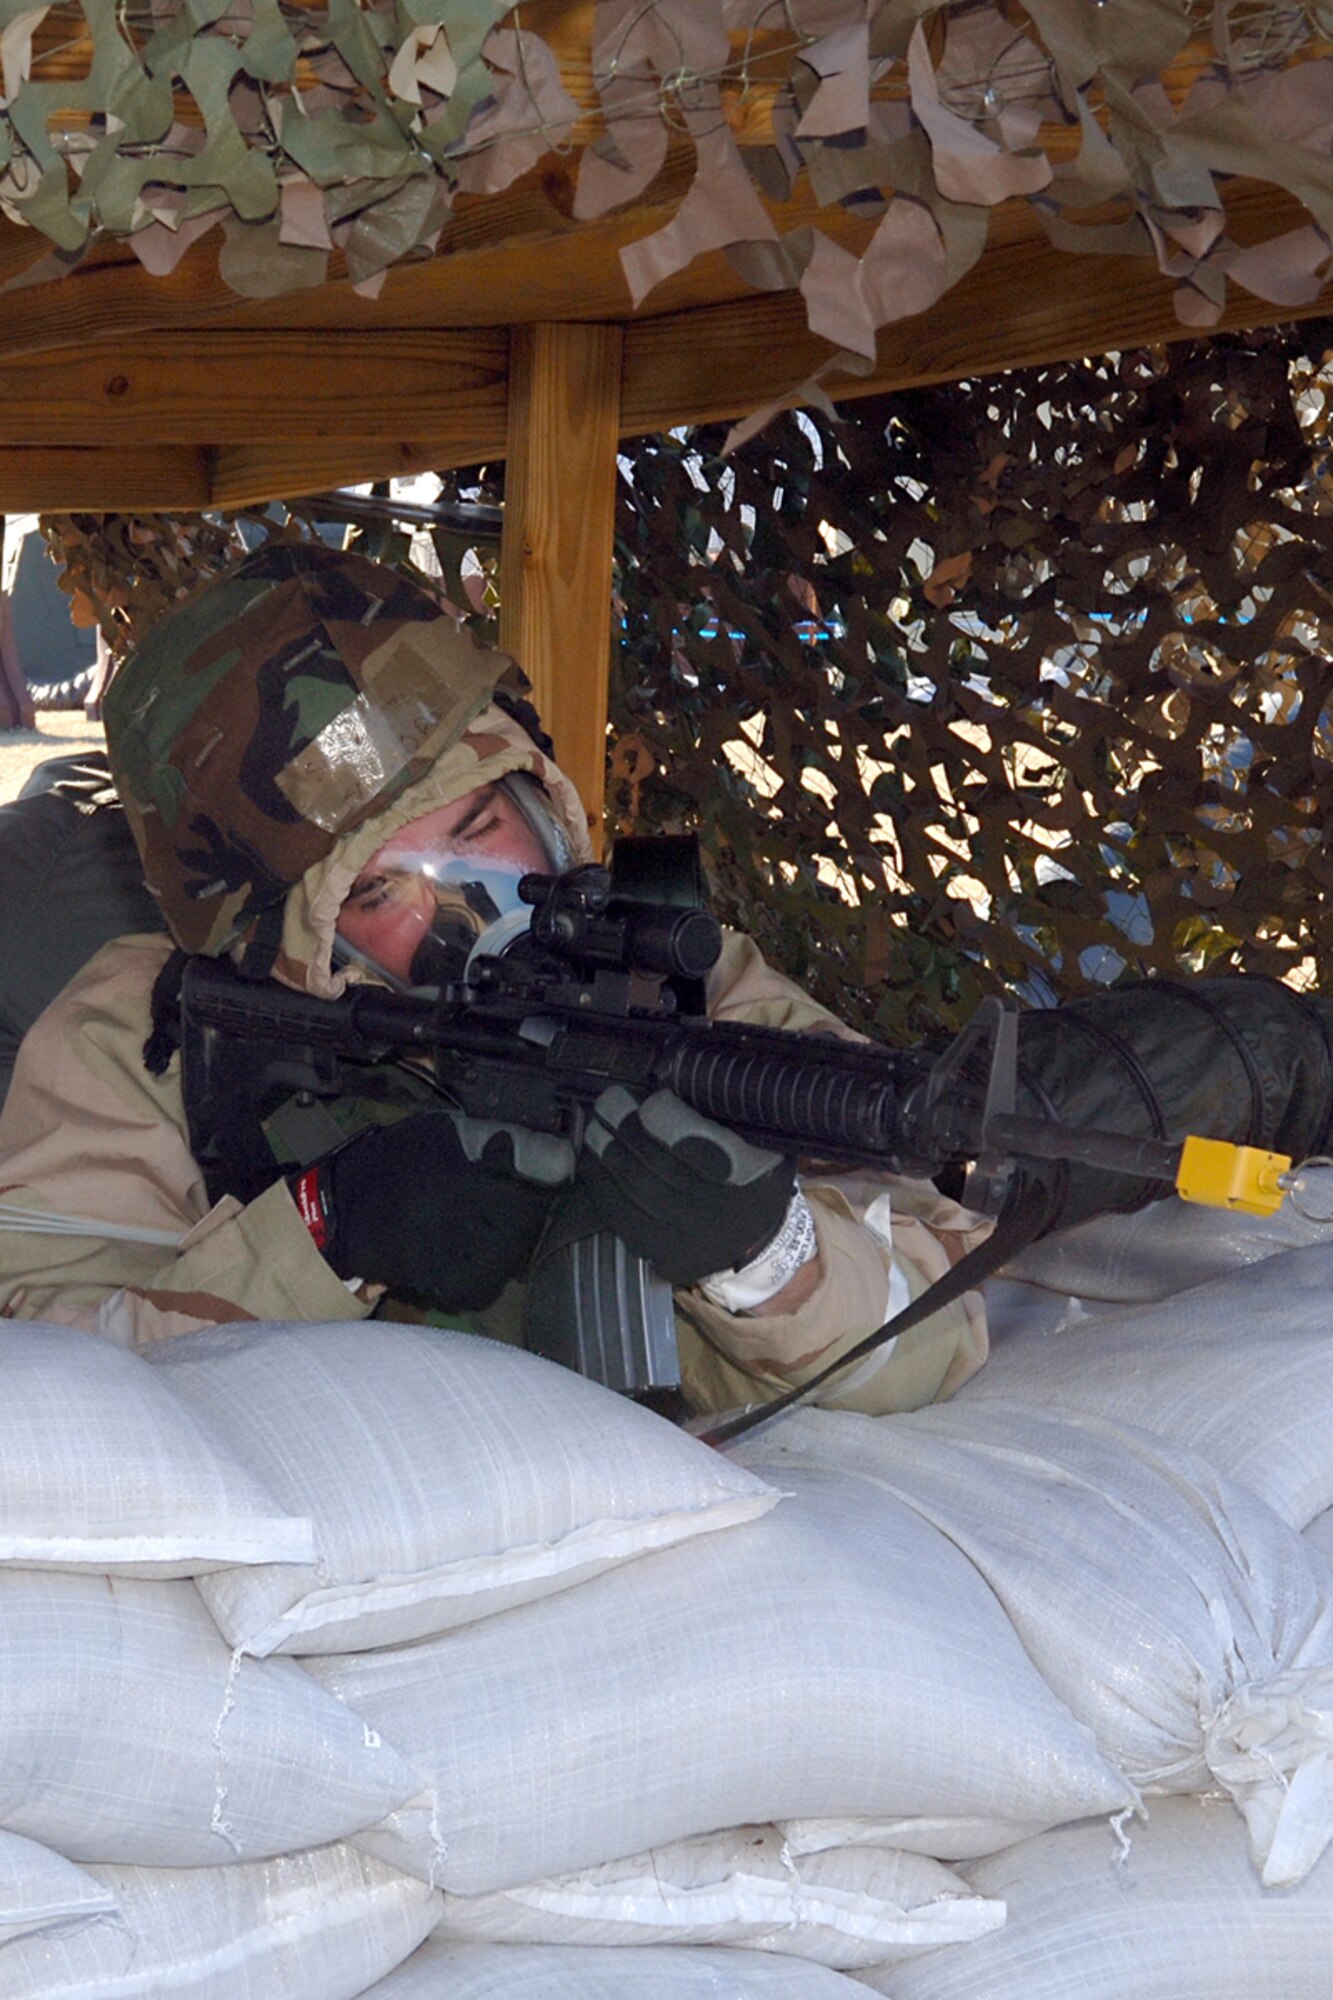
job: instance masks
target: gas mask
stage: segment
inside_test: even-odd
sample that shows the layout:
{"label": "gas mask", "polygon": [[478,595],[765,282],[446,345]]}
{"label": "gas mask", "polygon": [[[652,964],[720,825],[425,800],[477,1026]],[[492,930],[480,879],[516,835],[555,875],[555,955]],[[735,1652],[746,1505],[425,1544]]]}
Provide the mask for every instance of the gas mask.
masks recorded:
{"label": "gas mask", "polygon": [[399,991],[432,990],[463,978],[474,954],[501,954],[529,925],[532,910],[519,899],[518,884],[526,874],[561,874],[570,864],[569,844],[539,784],[526,773],[513,773],[409,824],[391,837],[361,871],[340,912],[335,947],[336,962],[359,964]]}

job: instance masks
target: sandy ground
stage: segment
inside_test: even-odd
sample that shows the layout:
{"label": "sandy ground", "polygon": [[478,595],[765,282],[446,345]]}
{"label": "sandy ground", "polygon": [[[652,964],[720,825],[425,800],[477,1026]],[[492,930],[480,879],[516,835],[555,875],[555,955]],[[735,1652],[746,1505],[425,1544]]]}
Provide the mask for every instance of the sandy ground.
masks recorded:
{"label": "sandy ground", "polygon": [[37,728],[0,731],[0,805],[15,798],[34,767],[46,759],[93,748],[104,749],[105,737],[101,723],[88,721],[79,710],[38,713]]}

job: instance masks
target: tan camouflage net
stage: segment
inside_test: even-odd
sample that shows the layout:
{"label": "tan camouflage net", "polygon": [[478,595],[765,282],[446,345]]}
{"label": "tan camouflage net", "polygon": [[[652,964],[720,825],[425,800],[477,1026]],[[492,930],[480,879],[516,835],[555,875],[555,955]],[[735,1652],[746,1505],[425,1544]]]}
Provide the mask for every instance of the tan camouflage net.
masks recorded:
{"label": "tan camouflage net", "polygon": [[[637,440],[623,448],[610,808],[613,831],[700,828],[721,913],[848,1019],[893,1040],[967,1018],[981,994],[1007,987],[1038,997],[1071,995],[1109,978],[1233,967],[1333,986],[1333,404],[1333,321],[1184,345],[850,404],[842,421],[790,413],[726,461],[715,456],[722,431]],[[71,585],[90,575],[103,598],[128,564],[157,560],[125,522],[81,518],[81,544],[67,543]],[[494,547],[440,532],[432,539],[450,597],[485,617],[495,601]],[[495,498],[502,468],[448,477],[451,493]],[[217,563],[195,524],[174,524],[208,575]],[[399,559],[407,539],[366,540],[364,553]]]}
{"label": "tan camouflage net", "polygon": [[219,572],[244,552],[240,523],[254,520],[256,536],[302,534],[299,526],[267,520],[261,511],[237,515],[138,515],[72,514],[42,518],[40,526],[53,559],[63,567],[62,584],[71,597],[71,618],[78,627],[99,627],[115,656],[139,640],[203,579]]}
{"label": "tan camouflage net", "polygon": [[[668,210],[666,221],[623,248],[622,265],[633,305],[704,252],[725,248],[747,285],[803,292],[811,327],[850,357],[874,357],[876,328],[933,304],[982,254],[991,208],[1025,200],[1060,250],[1154,257],[1188,326],[1214,325],[1231,283],[1280,306],[1315,302],[1333,243],[1333,3],[1325,0],[964,0],[603,0],[581,7],[488,0],[105,0],[0,0],[0,210],[44,235],[53,248],[21,281],[61,277],[101,241],[124,240],[151,276],[166,276],[208,234],[223,282],[240,295],[266,298],[342,275],[373,297],[392,266],[448,248],[456,210],[503,194],[541,163],[560,183],[550,221],[591,222],[643,200]],[[1282,191],[1262,241],[1229,229],[1225,183],[1236,176]],[[796,190],[812,200],[795,227],[778,206]]]}
{"label": "tan camouflage net", "polygon": [[[76,626],[98,627],[117,658],[142,641],[158,621],[202,583],[265,542],[308,541],[323,532],[335,546],[347,546],[371,560],[445,576],[449,596],[461,607],[499,604],[494,592],[496,550],[486,545],[476,552],[455,534],[414,537],[389,520],[368,525],[337,524],[335,504],[303,500],[224,513],[176,515],[76,514],[41,516],[39,526],[54,561],[61,566],[60,583],[71,599],[71,616]],[[457,573],[460,560],[468,561],[464,576]]]}

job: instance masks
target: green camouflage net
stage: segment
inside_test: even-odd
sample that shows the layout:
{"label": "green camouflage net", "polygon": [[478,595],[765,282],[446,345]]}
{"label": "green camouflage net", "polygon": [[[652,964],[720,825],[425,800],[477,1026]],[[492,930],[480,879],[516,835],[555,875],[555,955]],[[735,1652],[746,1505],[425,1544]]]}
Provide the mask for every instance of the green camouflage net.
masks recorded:
{"label": "green camouflage net", "polygon": [[1116,978],[1237,968],[1303,983],[1333,981],[1328,826],[1333,805],[1333,322],[1052,367],[852,404],[838,423],[816,412],[785,415],[727,461],[715,457],[720,431],[638,440],[624,456],[619,529],[622,643],[615,666],[612,814],[621,828],[700,827],[723,913],[848,1019],[894,1040],[967,1018],[981,994],[1003,988],[1061,999]]}
{"label": "green camouflage net", "polygon": [[[725,461],[720,430],[634,440],[622,452],[608,815],[612,832],[699,829],[720,913],[848,1020],[892,1041],[965,1020],[988,991],[1061,999],[1117,979],[1235,968],[1333,989],[1333,671],[1333,321],[1125,354],[850,404],[839,422],[816,412],[788,413]],[[448,594],[494,636],[496,545],[458,530],[430,537]],[[78,517],[80,542],[63,541],[71,585],[120,571],[124,599],[124,566],[139,545],[125,522]],[[502,467],[447,475],[446,499],[498,499]],[[364,554],[407,559],[408,537],[359,531]],[[209,575],[223,543],[179,526]],[[252,521],[248,532],[303,533],[308,523]],[[155,588],[174,596],[182,582],[174,568]]]}

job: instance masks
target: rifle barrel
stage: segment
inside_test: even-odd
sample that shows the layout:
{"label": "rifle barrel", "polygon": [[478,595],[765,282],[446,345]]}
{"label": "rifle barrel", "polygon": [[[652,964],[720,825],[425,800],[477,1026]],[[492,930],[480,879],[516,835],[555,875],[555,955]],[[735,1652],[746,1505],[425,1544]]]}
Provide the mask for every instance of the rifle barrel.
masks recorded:
{"label": "rifle barrel", "polygon": [[988,1151],[1068,1161],[1125,1175],[1175,1184],[1181,1157],[1181,1144],[1150,1138],[1140,1138],[1099,1129],[1078,1129],[1055,1122],[999,1113],[988,1120],[985,1137]]}

